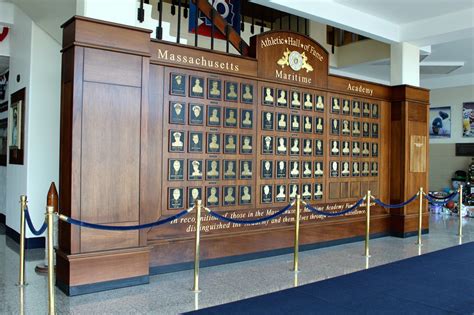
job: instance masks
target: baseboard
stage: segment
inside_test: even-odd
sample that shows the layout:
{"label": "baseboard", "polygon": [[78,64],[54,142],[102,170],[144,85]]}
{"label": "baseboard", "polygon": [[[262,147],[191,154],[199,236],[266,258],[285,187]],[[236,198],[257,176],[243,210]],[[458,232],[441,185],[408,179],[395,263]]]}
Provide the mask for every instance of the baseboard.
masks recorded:
{"label": "baseboard", "polygon": [[[406,238],[416,236],[418,235],[418,231],[412,231],[408,232],[403,232],[405,233],[399,232],[393,232],[392,231],[391,236],[402,238]],[[429,234],[429,229],[423,229],[422,232],[422,234]]]}
{"label": "baseboard", "polygon": [[5,214],[1,213],[0,214],[0,224],[5,224],[6,222],[6,218]]}
{"label": "baseboard", "polygon": [[[30,238],[25,238],[25,249],[30,249],[45,248],[45,237],[34,237]],[[6,225],[5,224],[6,232],[6,236],[7,236],[14,241],[19,244],[20,242],[20,235],[18,232]]]}
{"label": "baseboard", "polygon": [[128,287],[146,284],[150,283],[148,274],[147,276],[141,276],[130,278],[109,281],[91,284],[82,285],[74,286],[69,286],[65,284],[58,280],[56,282],[56,286],[68,296],[74,296],[88,294],[97,292],[110,290]]}
{"label": "baseboard", "polygon": [[[226,257],[204,260],[200,261],[200,267],[207,267],[219,265],[239,262],[248,260],[252,260],[269,257],[293,253],[295,248],[290,247],[289,248],[285,248],[260,252]],[[299,246],[300,251],[304,251],[350,243],[361,241],[365,239],[365,236],[357,236],[353,237],[328,241],[302,245]],[[150,267],[150,275],[155,275],[186,270],[194,268],[194,262],[185,262],[176,264]],[[372,239],[390,236],[390,234],[385,232],[371,234],[370,238]]]}

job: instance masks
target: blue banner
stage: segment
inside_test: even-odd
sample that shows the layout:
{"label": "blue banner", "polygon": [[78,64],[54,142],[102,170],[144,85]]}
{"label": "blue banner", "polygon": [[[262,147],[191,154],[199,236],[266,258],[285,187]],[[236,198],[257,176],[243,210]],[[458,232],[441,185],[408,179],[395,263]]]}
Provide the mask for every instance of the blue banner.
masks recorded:
{"label": "blue banner", "polygon": [[[240,33],[240,25],[241,21],[240,8],[240,0],[207,0],[214,8],[230,25],[239,35]],[[210,37],[212,25],[210,20],[205,17],[200,11],[198,17],[198,21],[197,34]],[[197,12],[197,6],[190,0],[189,33],[196,33],[195,24],[195,20]],[[225,34],[220,33],[215,27],[214,34],[215,38],[225,39]]]}

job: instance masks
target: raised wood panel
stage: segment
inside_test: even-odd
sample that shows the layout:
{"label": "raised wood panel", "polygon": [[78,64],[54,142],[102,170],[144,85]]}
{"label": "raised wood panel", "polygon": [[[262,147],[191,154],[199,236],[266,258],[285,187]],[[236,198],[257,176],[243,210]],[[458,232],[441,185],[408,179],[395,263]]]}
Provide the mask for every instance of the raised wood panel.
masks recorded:
{"label": "raised wood panel", "polygon": [[[349,183],[347,182],[342,182],[341,184],[341,188],[340,193],[341,191],[340,197],[343,199],[351,198],[349,188]],[[359,195],[358,197],[360,197]]]}
{"label": "raised wood panel", "polygon": [[81,219],[96,223],[105,223],[139,221],[139,172],[140,150],[140,110],[141,90],[136,88],[84,82],[83,134],[82,142],[81,213]]}
{"label": "raised wood panel", "polygon": [[341,197],[340,187],[340,183],[338,182],[332,182],[334,183],[329,183],[329,199],[333,199],[332,200],[336,199],[340,199]]}
{"label": "raised wood panel", "polygon": [[[97,230],[85,228],[81,228],[81,250],[84,252],[90,252],[115,249],[135,247],[139,246],[139,232],[135,230],[127,231],[115,231]],[[138,221],[134,222],[124,222],[113,224],[106,224],[109,226],[129,226],[138,224]]]}
{"label": "raised wood panel", "polygon": [[358,198],[364,194],[364,192],[361,192],[361,183],[359,182],[351,182],[350,185],[351,192],[350,193],[350,197],[353,198]]}
{"label": "raised wood panel", "polygon": [[410,138],[410,172],[415,173],[426,172],[427,158],[427,136],[412,135]]}
{"label": "raised wood panel", "polygon": [[[95,49],[86,48],[84,58],[84,80],[95,82],[122,85],[127,85],[141,88],[142,82],[142,56],[129,55],[121,53],[106,51]],[[110,70],[114,68],[114,72]]]}
{"label": "raised wood panel", "polygon": [[428,113],[426,109],[426,104],[408,103],[408,121],[427,122],[427,119]]}

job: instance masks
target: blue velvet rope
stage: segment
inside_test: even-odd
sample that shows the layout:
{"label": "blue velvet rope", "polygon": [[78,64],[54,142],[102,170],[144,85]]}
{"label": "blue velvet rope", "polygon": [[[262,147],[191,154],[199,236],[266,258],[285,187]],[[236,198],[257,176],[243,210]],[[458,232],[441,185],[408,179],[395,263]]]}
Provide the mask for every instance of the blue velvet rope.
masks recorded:
{"label": "blue velvet rope", "polygon": [[428,193],[428,194],[425,195],[428,196],[430,198],[437,200],[442,200],[442,201],[446,200],[450,200],[454,199],[454,198],[458,193],[457,191],[445,197],[438,197],[434,195]]}
{"label": "blue velvet rope", "polygon": [[25,208],[25,216],[27,224],[31,232],[36,236],[38,236],[43,234],[47,228],[47,223],[43,221],[43,225],[38,230],[36,229],[35,228],[33,224],[29,213],[28,208]]}
{"label": "blue velvet rope", "polygon": [[450,195],[445,198],[436,198],[431,195],[427,194],[426,193],[425,197],[429,202],[434,204],[443,205],[454,199],[458,194],[458,192],[456,192]]}
{"label": "blue velvet rope", "polygon": [[213,211],[207,208],[205,208],[210,214],[212,216],[220,220],[232,223],[241,224],[247,224],[249,225],[267,221],[277,217],[281,215],[292,207],[294,203],[292,202],[282,209],[275,213],[269,216],[257,219],[251,220],[239,220],[225,217],[216,212]]}
{"label": "blue velvet rope", "polygon": [[405,206],[412,202],[418,197],[418,193],[416,194],[408,200],[402,203],[392,205],[383,203],[381,200],[376,198],[374,199],[375,203],[385,208],[400,208]]}
{"label": "blue velvet rope", "polygon": [[168,223],[181,217],[189,213],[189,208],[188,210],[184,210],[177,214],[162,220],[160,220],[150,223],[140,225],[122,226],[112,226],[97,224],[90,223],[74,219],[73,218],[60,216],[61,219],[71,224],[83,227],[94,229],[114,231],[119,231],[136,230],[145,229],[162,225]]}
{"label": "blue velvet rope", "polygon": [[331,216],[338,216],[343,215],[347,213],[351,212],[358,208],[362,203],[364,200],[364,198],[361,198],[358,202],[349,208],[345,210],[338,212],[327,212],[319,210],[313,207],[309,204],[305,204],[306,209],[310,210],[312,212],[320,215]]}

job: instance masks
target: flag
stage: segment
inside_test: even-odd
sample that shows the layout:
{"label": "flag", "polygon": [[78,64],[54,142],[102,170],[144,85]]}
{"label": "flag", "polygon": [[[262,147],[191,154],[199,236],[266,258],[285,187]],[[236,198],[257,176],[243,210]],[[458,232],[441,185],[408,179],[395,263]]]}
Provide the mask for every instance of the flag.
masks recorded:
{"label": "flag", "polygon": [[[207,0],[214,8],[230,25],[239,35],[240,33],[240,24],[241,20],[240,9],[240,0]],[[211,33],[212,26],[211,21],[202,14],[200,11],[198,17],[198,21],[197,34],[210,37]],[[196,14],[198,14],[197,6],[190,0],[189,33],[196,33],[195,22]],[[215,28],[214,31],[214,38],[225,39],[225,35]]]}

